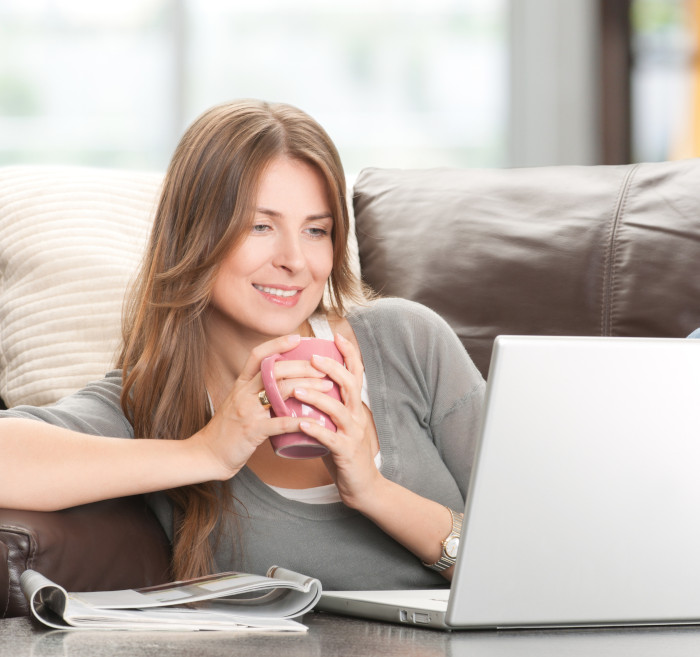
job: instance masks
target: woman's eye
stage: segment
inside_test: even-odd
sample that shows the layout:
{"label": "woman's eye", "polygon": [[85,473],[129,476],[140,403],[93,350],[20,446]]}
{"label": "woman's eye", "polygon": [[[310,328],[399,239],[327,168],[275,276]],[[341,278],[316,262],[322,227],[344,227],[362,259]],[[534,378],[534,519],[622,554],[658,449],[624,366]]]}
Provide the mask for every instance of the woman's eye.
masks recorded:
{"label": "woman's eye", "polygon": [[315,227],[311,227],[306,230],[311,236],[316,238],[320,238],[324,237],[328,235],[328,230],[323,228]]}
{"label": "woman's eye", "polygon": [[252,232],[255,233],[262,233],[267,231],[270,227],[269,225],[265,224],[254,224],[252,228]]}

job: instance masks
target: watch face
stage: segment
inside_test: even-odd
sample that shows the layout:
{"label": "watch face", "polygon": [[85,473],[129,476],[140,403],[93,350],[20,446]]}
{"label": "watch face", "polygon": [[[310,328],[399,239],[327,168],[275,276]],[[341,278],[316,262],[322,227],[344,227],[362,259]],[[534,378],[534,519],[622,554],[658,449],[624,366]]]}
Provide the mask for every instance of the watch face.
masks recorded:
{"label": "watch face", "polygon": [[447,556],[452,559],[456,558],[458,551],[460,541],[459,537],[452,537],[445,542],[444,551]]}

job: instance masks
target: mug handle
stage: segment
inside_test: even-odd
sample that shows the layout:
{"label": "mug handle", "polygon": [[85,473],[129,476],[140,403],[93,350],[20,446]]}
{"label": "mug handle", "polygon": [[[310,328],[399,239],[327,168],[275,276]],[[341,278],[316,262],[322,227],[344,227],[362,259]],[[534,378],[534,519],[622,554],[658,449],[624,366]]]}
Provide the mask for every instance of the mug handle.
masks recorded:
{"label": "mug handle", "polygon": [[280,353],[264,358],[261,364],[261,373],[264,387],[269,401],[275,413],[278,417],[286,416],[291,417],[296,415],[289,409],[281,395],[274,373],[274,363],[281,358]]}

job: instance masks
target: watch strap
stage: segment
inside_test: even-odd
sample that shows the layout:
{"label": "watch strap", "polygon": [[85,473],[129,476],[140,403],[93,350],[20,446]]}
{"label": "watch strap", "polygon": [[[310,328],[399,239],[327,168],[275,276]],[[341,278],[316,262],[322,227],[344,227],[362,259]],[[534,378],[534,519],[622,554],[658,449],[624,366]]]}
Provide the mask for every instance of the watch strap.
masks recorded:
{"label": "watch strap", "polygon": [[463,514],[455,512],[452,508],[446,507],[450,513],[452,518],[452,528],[448,536],[442,542],[442,553],[439,559],[434,564],[429,564],[422,562],[424,566],[433,570],[440,572],[454,565],[456,561],[457,550],[461,536]]}

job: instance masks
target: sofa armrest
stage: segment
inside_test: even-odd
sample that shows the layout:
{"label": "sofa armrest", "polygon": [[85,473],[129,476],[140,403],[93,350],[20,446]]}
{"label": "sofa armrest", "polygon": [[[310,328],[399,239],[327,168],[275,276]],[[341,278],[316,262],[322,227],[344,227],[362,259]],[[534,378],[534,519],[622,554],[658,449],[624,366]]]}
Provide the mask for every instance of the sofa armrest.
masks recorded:
{"label": "sofa armrest", "polygon": [[76,591],[107,590],[142,587],[163,583],[169,580],[170,549],[168,541],[159,523],[140,496],[104,501],[55,512],[38,512],[0,509],[0,617],[22,616],[28,614],[28,606],[19,586],[20,575],[27,569],[34,569],[69,590]]}

